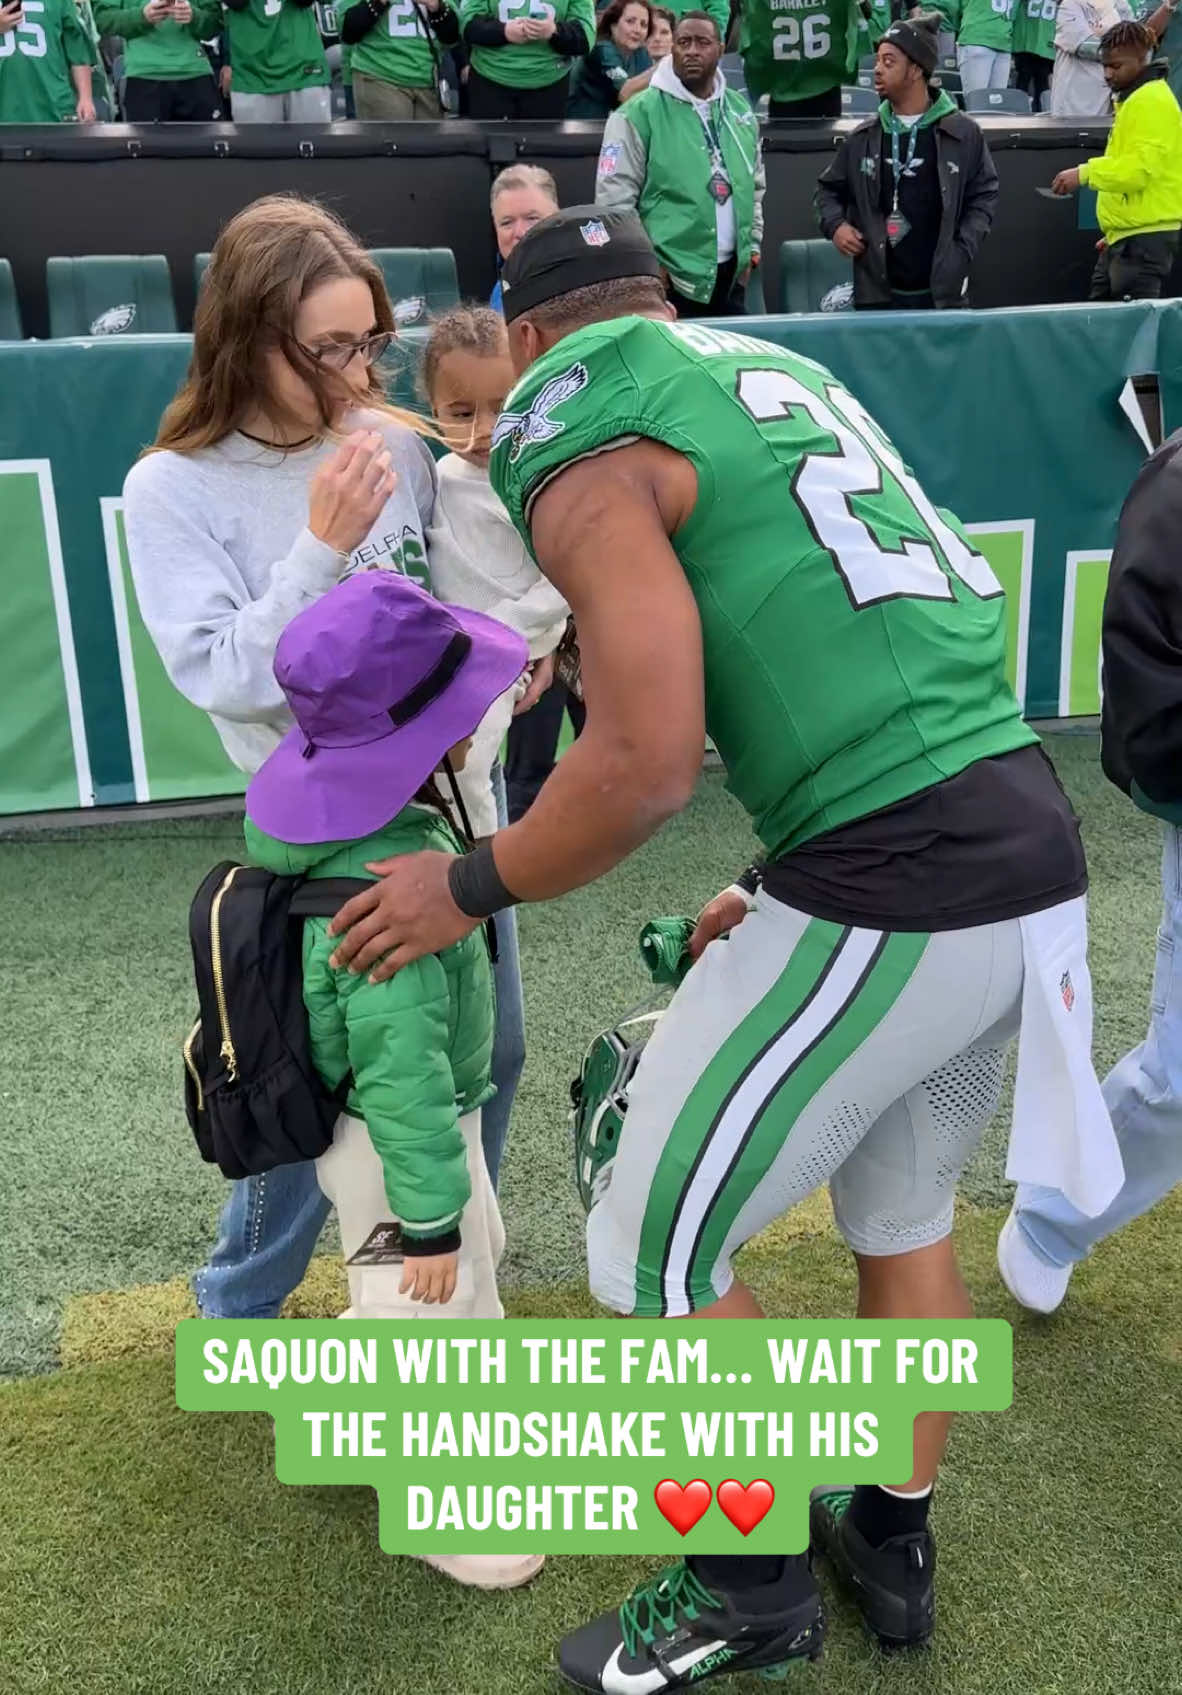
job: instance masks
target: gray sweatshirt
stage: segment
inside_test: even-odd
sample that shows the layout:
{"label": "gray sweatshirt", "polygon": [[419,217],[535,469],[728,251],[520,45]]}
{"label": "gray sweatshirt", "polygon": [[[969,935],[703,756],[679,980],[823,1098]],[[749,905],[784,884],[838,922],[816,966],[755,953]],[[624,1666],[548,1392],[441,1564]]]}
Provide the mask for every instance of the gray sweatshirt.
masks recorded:
{"label": "gray sweatshirt", "polygon": [[285,454],[236,435],[192,456],[160,451],[135,464],[124,484],[124,513],[130,565],[142,616],[172,682],[185,697],[210,715],[231,760],[247,774],[257,770],[292,724],[291,716],[272,669],[278,638],[291,619],[355,569],[399,569],[428,588],[425,535],[436,493],[433,460],[422,439],[383,416],[365,414],[346,420],[344,433],[362,426],[381,430],[399,482],[366,539],[342,570],[341,557],[308,531],[308,483],[337,447],[332,442]]}

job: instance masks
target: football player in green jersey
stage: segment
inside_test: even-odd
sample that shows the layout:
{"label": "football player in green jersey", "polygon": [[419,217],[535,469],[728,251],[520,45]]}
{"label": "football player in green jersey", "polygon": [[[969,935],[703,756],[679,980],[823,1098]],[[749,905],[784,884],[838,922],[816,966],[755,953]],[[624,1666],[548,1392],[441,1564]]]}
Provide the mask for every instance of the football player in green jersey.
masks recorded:
{"label": "football player in green jersey", "polygon": [[852,79],[857,63],[860,25],[870,26],[871,7],[856,0],[742,0],[740,45],[746,80],[754,100],[768,93],[770,118],[835,118],[841,116],[841,87]]}
{"label": "football player in green jersey", "polygon": [[231,113],[234,123],[327,123],[331,121],[330,75],[312,0],[224,0],[231,66]]}
{"label": "football player in green jersey", "polygon": [[[571,605],[579,634],[587,727],[524,817],[462,859],[405,858],[333,920],[337,962],[384,977],[411,959],[451,944],[502,905],[550,899],[605,874],[683,807],[693,792],[708,732],[767,853],[755,895],[724,894],[705,911],[691,948],[699,956],[642,1055],[613,1164],[602,1169],[586,1237],[592,1293],[622,1315],[757,1318],[761,1310],[731,1267],[741,1243],[826,1181],[839,1227],[856,1257],[861,1318],[955,1318],[971,1311],[951,1243],[955,1182],[1000,1098],[1005,1046],[1036,1004],[1040,1064],[1054,1044],[1072,1078],[1061,1102],[1034,1115],[1038,1138],[1074,1135],[1084,1113],[1112,1140],[1090,1059],[1090,1020],[1067,1015],[1087,1000],[1082,850],[1072,810],[1004,678],[1005,599],[957,521],[937,510],[860,403],[822,367],[770,343],[670,317],[654,252],[634,216],[583,206],[542,221],[520,241],[503,270],[503,304],[518,381],[493,436],[491,480],[538,563]],[[820,1652],[820,1596],[804,1556],[754,1558],[690,1557],[563,1641],[559,1658],[567,1679],[588,1692],[667,1691]],[[932,1543],[926,1516],[950,1418],[927,1412],[915,1421],[913,1472],[893,1489],[826,1490],[812,1505],[811,1534],[884,1642],[922,1643],[933,1630]]]}
{"label": "football player in green jersey", "polygon": [[40,124],[70,121],[91,122],[97,117],[93,101],[92,48],[72,0],[23,0],[23,6],[5,8],[5,26],[0,32],[0,123]]}

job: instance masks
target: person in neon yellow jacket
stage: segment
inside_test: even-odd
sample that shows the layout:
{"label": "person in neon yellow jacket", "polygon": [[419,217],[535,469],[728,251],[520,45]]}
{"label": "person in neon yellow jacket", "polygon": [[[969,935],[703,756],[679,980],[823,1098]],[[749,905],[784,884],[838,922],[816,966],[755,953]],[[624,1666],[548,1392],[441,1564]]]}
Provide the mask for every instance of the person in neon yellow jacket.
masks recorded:
{"label": "person in neon yellow jacket", "polygon": [[1116,114],[1104,155],[1058,173],[1052,184],[1054,194],[1068,195],[1087,185],[1098,190],[1097,213],[1103,238],[1088,298],[1096,301],[1159,297],[1172,268],[1182,226],[1182,111],[1166,80],[1166,65],[1152,63],[1156,36],[1142,22],[1122,21],[1105,33],[1100,45],[1104,75],[1116,103]]}

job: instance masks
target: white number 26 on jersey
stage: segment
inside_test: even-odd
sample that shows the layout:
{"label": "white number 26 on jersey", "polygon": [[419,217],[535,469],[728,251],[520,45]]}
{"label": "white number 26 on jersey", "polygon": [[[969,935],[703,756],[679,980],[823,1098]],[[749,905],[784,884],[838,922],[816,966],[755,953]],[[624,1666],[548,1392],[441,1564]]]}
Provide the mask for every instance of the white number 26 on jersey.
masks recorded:
{"label": "white number 26 on jersey", "polygon": [[[802,409],[819,429],[835,439],[833,451],[805,454],[792,477],[792,493],[820,545],[827,549],[856,609],[901,596],[948,601],[954,598],[953,588],[937,556],[937,548],[952,572],[981,598],[994,598],[1004,592],[985,559],[970,548],[942,518],[878,427],[851,394],[835,384],[826,386],[825,399],[812,392],[788,372],[772,368],[739,371],[736,396],[755,420],[765,423]],[[894,477],[913,508],[915,535],[903,538],[898,550],[883,547],[853,509],[850,497],[882,493],[884,469]]]}

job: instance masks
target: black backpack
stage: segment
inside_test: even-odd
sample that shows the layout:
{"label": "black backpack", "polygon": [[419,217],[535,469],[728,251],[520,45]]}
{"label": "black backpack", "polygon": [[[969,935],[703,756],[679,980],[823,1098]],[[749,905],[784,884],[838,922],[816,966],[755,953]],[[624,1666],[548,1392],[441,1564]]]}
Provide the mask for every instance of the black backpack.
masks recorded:
{"label": "black backpack", "polygon": [[199,887],[190,909],[189,928],[199,1006],[198,1017],[183,1048],[186,1115],[202,1156],[231,1179],[260,1174],[285,1164],[314,1159],[327,1150],[353,1081],[350,1073],[333,1093],[325,1088],[311,1059],[303,994],[302,919],[311,916],[333,916],[350,897],[374,885],[361,879],[309,879],[280,875],[227,861],[215,866]]}

